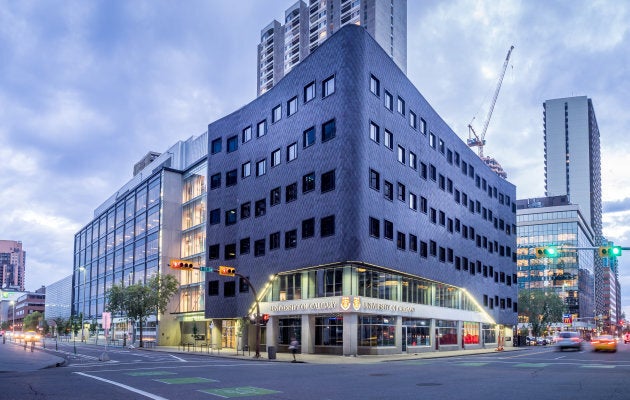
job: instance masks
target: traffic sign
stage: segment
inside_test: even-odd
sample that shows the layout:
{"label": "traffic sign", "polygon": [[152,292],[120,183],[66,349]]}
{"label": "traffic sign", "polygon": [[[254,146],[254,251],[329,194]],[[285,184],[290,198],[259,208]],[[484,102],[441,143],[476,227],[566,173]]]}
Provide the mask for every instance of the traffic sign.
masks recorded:
{"label": "traffic sign", "polygon": [[210,267],[201,267],[198,269],[202,272],[214,272],[214,269]]}

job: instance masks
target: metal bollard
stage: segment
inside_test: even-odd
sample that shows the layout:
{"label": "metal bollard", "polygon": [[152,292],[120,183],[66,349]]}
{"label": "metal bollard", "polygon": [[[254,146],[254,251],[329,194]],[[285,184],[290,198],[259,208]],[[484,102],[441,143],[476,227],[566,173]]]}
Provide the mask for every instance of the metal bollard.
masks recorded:
{"label": "metal bollard", "polygon": [[30,351],[33,352],[34,350],[34,346],[35,344],[32,340],[31,344],[31,348]]}

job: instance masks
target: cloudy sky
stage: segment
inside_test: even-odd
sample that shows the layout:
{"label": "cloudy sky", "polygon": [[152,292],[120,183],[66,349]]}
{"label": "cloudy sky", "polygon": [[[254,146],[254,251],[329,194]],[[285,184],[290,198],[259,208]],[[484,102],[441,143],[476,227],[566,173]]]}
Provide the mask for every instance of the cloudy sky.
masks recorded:
{"label": "cloudy sky", "polygon": [[[205,132],[207,124],[253,100],[256,93],[256,50],[261,29],[274,19],[281,20],[293,0],[191,0],[184,2],[153,0],[32,0],[0,0],[0,239],[22,241],[27,254],[26,288],[31,291],[72,274],[73,235],[93,218],[93,210],[132,177],[133,165],[151,150],[162,152],[179,140]],[[601,134],[604,217],[604,234],[618,245],[630,246],[630,147],[625,140],[630,123],[630,1],[465,0],[441,1],[408,0],[408,77],[445,120],[465,140],[468,122],[481,129],[509,46],[515,46],[487,134],[485,153],[498,159],[517,188],[518,198],[544,196],[543,119],[542,103],[547,99],[585,95],[592,98]],[[620,264],[624,310],[630,317],[630,250]]]}

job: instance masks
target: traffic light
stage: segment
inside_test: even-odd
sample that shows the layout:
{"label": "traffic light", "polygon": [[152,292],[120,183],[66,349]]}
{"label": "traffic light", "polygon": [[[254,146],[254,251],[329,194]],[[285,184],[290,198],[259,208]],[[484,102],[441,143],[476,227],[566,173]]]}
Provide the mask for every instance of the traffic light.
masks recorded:
{"label": "traffic light", "polygon": [[599,254],[601,258],[614,257],[621,256],[622,252],[622,247],[620,246],[600,246],[599,249]]}
{"label": "traffic light", "polygon": [[224,266],[219,266],[219,274],[223,276],[235,276],[235,272],[236,272],[234,267]]}
{"label": "traffic light", "polygon": [[193,269],[193,263],[188,261],[178,260],[171,260],[169,265],[171,269],[188,270]]}
{"label": "traffic light", "polygon": [[558,256],[558,250],[556,246],[545,246],[543,247],[536,247],[535,250],[535,254],[536,258],[554,258]]}

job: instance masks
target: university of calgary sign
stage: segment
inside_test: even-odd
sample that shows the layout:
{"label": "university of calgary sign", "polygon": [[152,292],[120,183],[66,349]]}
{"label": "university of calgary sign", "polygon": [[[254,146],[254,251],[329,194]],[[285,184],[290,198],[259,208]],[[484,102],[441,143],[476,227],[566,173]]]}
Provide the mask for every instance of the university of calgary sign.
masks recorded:
{"label": "university of calgary sign", "polygon": [[362,298],[358,296],[343,296],[337,299],[328,298],[324,299],[317,299],[302,301],[289,301],[269,304],[268,311],[273,314],[288,313],[308,313],[309,311],[318,312],[383,312],[408,314],[417,311],[413,305],[403,303],[391,302],[368,298]]}

